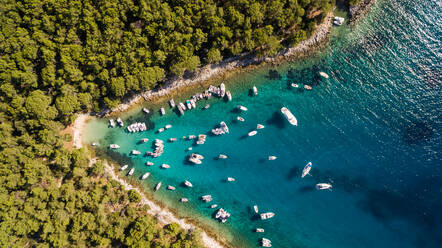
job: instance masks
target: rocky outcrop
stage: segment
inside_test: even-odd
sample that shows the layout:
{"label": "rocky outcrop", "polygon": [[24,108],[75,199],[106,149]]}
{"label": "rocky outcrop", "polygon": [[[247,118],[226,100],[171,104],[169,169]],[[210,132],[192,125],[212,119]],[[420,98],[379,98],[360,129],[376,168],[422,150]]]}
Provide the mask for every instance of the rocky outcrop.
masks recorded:
{"label": "rocky outcrop", "polygon": [[353,25],[370,10],[370,7],[378,0],[361,0],[360,3],[354,6],[352,6],[349,8],[350,16],[350,25]]}

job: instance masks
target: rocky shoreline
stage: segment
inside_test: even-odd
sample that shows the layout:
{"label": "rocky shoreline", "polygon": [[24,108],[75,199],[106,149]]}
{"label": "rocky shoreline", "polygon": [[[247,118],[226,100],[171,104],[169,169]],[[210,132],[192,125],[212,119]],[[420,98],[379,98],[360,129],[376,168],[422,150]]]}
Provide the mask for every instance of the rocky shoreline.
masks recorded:
{"label": "rocky shoreline", "polygon": [[358,4],[349,8],[350,16],[351,16],[349,21],[350,25],[350,26],[354,26],[357,22],[359,20],[368,13],[372,5],[376,3],[378,1],[376,0],[360,0],[362,1]]}

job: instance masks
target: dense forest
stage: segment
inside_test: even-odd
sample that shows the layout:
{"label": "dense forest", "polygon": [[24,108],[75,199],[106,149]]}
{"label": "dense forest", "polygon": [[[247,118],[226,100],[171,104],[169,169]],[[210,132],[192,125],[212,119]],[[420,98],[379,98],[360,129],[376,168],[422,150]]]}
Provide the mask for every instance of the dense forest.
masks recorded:
{"label": "dense forest", "polygon": [[100,161],[91,166],[86,152],[82,149],[70,151],[63,146],[71,137],[61,135],[60,130],[73,121],[76,111],[97,111],[105,107],[115,107],[126,95],[156,87],[165,77],[182,75],[208,63],[216,63],[224,58],[247,52],[261,56],[274,54],[284,46],[293,45],[308,37],[334,5],[334,0],[100,0],[0,0],[0,247],[83,247],[87,246],[160,247],[200,247],[198,232],[188,233],[173,224],[161,227],[154,218],[146,214],[146,209],[139,204],[140,196],[134,191],[124,191],[119,184],[103,176],[103,165]]}

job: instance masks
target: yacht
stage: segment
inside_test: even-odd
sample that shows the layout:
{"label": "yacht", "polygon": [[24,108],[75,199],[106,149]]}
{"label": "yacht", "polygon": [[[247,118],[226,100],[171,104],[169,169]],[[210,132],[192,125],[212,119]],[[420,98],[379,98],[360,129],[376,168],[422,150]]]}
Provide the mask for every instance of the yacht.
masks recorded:
{"label": "yacht", "polygon": [[183,202],[188,202],[188,199],[186,198],[180,198],[180,201]]}
{"label": "yacht", "polygon": [[227,156],[223,154],[219,154],[218,158],[221,159],[227,159]]}
{"label": "yacht", "polygon": [[169,102],[171,108],[174,108],[175,106],[175,104],[174,99],[170,99]]}
{"label": "yacht", "polygon": [[319,72],[320,76],[321,76],[327,79],[329,78],[329,75],[324,72]]}
{"label": "yacht", "polygon": [[179,105],[184,112],[186,110],[186,106],[181,102],[180,101]]}
{"label": "yacht", "polygon": [[278,158],[275,156],[270,156],[269,155],[268,160],[275,160]]}
{"label": "yacht", "polygon": [[150,174],[151,173],[147,172],[146,173],[142,175],[141,180],[144,180],[150,176]]}
{"label": "yacht", "polygon": [[303,178],[308,174],[309,174],[310,171],[312,167],[312,162],[309,162],[304,168],[302,172],[301,178]]}
{"label": "yacht", "polygon": [[254,205],[253,208],[256,214],[257,212],[258,214],[258,206],[256,205]]}
{"label": "yacht", "polygon": [[225,96],[226,90],[224,83],[221,83],[220,86],[220,97],[223,98]]}
{"label": "yacht", "polygon": [[189,187],[193,187],[193,186],[189,181],[185,180],[184,183],[185,186]]}
{"label": "yacht", "polygon": [[189,161],[195,164],[200,164],[203,162],[200,160],[204,158],[202,156],[198,154],[192,153],[189,157],[188,161]]}
{"label": "yacht", "polygon": [[160,111],[161,115],[165,115],[165,110],[162,106],[160,109]]}
{"label": "yacht", "polygon": [[133,174],[135,170],[135,168],[131,168],[131,169],[128,173],[129,176],[133,175]]}
{"label": "yacht", "polygon": [[216,212],[215,217],[217,219],[223,223],[227,221],[227,220],[230,216],[230,213],[229,213],[223,209],[221,208]]}
{"label": "yacht", "polygon": [[248,110],[245,106],[239,105],[238,104],[237,108],[242,111],[247,111]]}
{"label": "yacht", "polygon": [[115,127],[115,125],[116,125],[114,120],[112,119],[109,120],[109,124],[111,127]]}
{"label": "yacht", "polygon": [[227,133],[229,133],[229,129],[225,122],[223,120],[221,123],[220,121],[220,126],[223,131]]}
{"label": "yacht", "polygon": [[239,116],[237,118],[238,121],[242,122],[246,121],[245,120],[243,117]]}
{"label": "yacht", "polygon": [[155,164],[153,162],[147,161],[146,164],[148,166],[152,166]]}
{"label": "yacht", "polygon": [[293,114],[285,107],[281,108],[281,110],[282,113],[289,122],[291,124],[297,126],[297,120]]}
{"label": "yacht", "polygon": [[274,217],[275,214],[272,212],[266,212],[268,213],[264,213],[260,214],[260,218],[263,220],[268,219]]}
{"label": "yacht", "polygon": [[160,181],[155,187],[155,191],[158,191],[160,188],[162,184]]}
{"label": "yacht", "polygon": [[299,85],[295,83],[293,83],[292,82],[291,87],[295,88],[299,88]]}
{"label": "yacht", "polygon": [[263,238],[262,237],[261,242],[262,247],[272,247],[271,242],[269,239]]}
{"label": "yacht", "polygon": [[109,148],[110,147],[112,149],[116,149],[120,148],[120,146],[116,144],[110,144]]}
{"label": "yacht", "polygon": [[170,165],[167,164],[163,164],[162,163],[161,168],[166,169],[170,168]]}
{"label": "yacht", "polygon": [[254,85],[252,89],[253,89],[253,91],[254,95],[258,95],[258,91],[256,86]]}
{"label": "yacht", "polygon": [[232,177],[228,177],[227,180],[229,182],[234,182],[235,180],[236,179]]}
{"label": "yacht", "polygon": [[257,134],[257,131],[255,130],[250,132],[249,131],[248,136],[253,136]]}
{"label": "yacht", "polygon": [[264,229],[262,228],[257,228],[256,227],[255,232],[264,233]]}
{"label": "yacht", "polygon": [[257,129],[259,130],[260,129],[264,129],[265,127],[265,126],[261,124],[257,124]]}
{"label": "yacht", "polygon": [[317,184],[316,185],[316,189],[321,190],[330,189],[331,191],[332,186],[331,184],[323,183],[319,183]]}
{"label": "yacht", "polygon": [[142,111],[147,114],[151,113],[150,112],[147,108],[143,108]]}
{"label": "yacht", "polygon": [[119,169],[122,171],[126,170],[128,167],[127,163],[126,165],[124,165]]}
{"label": "yacht", "polygon": [[230,91],[226,91],[226,94],[228,101],[232,101],[232,96]]}
{"label": "yacht", "polygon": [[133,155],[139,155],[142,153],[140,151],[136,150],[132,150],[131,153]]}
{"label": "yacht", "polygon": [[176,188],[174,186],[168,185],[167,188],[169,190],[174,191]]}

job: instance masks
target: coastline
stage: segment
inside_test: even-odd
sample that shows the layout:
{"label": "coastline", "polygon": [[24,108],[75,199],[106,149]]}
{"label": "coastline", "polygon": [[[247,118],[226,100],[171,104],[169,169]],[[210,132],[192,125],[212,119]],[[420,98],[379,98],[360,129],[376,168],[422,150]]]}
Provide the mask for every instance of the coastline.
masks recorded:
{"label": "coastline", "polygon": [[350,26],[354,26],[357,22],[359,20],[366,15],[369,11],[372,5],[373,5],[378,1],[376,0],[360,0],[362,1],[358,4],[349,8],[350,15],[351,17],[349,21]]}

